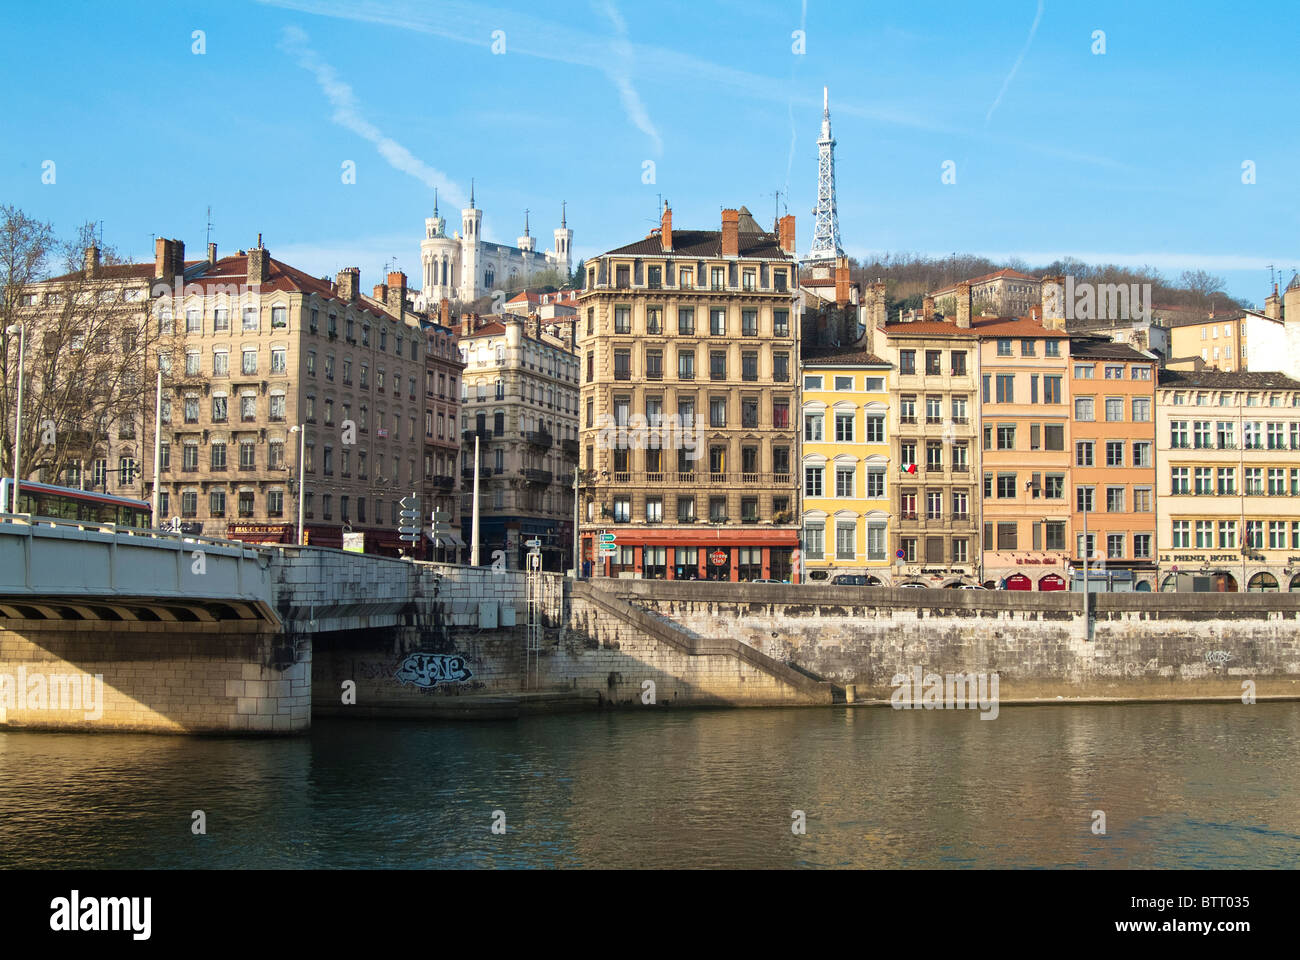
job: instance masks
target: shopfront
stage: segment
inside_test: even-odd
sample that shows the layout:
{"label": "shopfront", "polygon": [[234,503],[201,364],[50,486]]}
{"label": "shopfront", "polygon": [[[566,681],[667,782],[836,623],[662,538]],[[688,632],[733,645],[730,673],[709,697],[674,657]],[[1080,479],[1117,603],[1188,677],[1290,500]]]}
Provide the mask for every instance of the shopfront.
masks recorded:
{"label": "shopfront", "polygon": [[[587,575],[653,579],[747,582],[768,578],[795,583],[793,555],[798,543],[798,530],[761,531],[699,530],[649,530],[612,526],[606,529],[584,531],[581,538],[581,550]],[[614,533],[616,537],[615,549],[607,556],[600,556],[594,544],[600,532]]]}

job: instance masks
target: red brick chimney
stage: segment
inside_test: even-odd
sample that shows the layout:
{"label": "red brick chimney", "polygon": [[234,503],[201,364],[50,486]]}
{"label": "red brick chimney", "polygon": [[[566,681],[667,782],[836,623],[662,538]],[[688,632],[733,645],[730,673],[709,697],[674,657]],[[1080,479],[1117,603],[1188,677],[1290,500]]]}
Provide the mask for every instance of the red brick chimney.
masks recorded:
{"label": "red brick chimney", "polygon": [[932,320],[935,315],[935,302],[932,296],[925,296],[923,300],[922,314],[924,320]]}
{"label": "red brick chimney", "polygon": [[850,290],[851,286],[850,273],[847,257],[841,257],[836,259],[835,268],[835,298],[837,305],[842,306],[850,302]]}
{"label": "red brick chimney", "polygon": [[724,209],[722,213],[721,232],[721,252],[723,257],[735,257],[739,255],[739,212],[735,209]]}
{"label": "red brick chimney", "polygon": [[354,302],[359,294],[359,268],[349,267],[339,271],[336,277],[336,283],[339,298],[346,302]]}
{"label": "red brick chimney", "polygon": [[373,286],[373,299],[374,299],[386,304],[388,295],[388,285],[383,283]]}
{"label": "red brick chimney", "polygon": [[467,337],[472,335],[474,331],[474,320],[471,315],[466,314],[461,316],[461,336]]}
{"label": "red brick chimney", "polygon": [[450,299],[443,297],[439,304],[439,321],[442,326],[450,328],[451,324],[450,319]]}
{"label": "red brick chimney", "polygon": [[672,227],[672,216],[670,207],[665,205],[662,214],[660,235],[662,251],[666,253],[672,252],[673,248]]}
{"label": "red brick chimney", "polygon": [[967,329],[971,328],[971,311],[972,307],[971,286],[969,282],[963,281],[956,284],[956,308],[957,312],[956,323],[957,328]]}
{"label": "red brick chimney", "polygon": [[778,220],[779,245],[785,253],[793,255],[795,252],[796,238],[794,215],[786,215]]}

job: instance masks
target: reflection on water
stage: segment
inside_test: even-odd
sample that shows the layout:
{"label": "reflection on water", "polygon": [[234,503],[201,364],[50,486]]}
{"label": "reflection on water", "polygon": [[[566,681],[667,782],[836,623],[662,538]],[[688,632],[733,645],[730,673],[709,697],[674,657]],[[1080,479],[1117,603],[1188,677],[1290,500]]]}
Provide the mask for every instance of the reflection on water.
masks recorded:
{"label": "reflection on water", "polygon": [[[857,708],[581,714],[482,724],[320,720],[309,737],[278,740],[0,733],[0,866],[11,867],[864,867],[1292,867],[1300,857],[1300,806],[1295,801],[1295,772],[1300,766],[1300,704],[1004,707],[996,721],[979,721],[977,711],[936,712]],[[1093,810],[1105,811],[1107,835],[1091,834]],[[794,810],[807,814],[807,835],[791,834]],[[207,835],[190,832],[195,809],[206,812]],[[507,834],[492,835],[493,810],[505,811]]]}

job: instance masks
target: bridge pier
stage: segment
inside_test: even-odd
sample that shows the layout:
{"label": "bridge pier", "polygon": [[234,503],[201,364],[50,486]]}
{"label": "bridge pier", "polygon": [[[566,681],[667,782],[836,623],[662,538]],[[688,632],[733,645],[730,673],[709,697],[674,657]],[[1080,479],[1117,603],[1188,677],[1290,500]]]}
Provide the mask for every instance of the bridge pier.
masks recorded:
{"label": "bridge pier", "polygon": [[115,622],[7,619],[0,622],[0,727],[91,732],[136,732],[198,734],[288,734],[306,731],[310,727],[311,642],[286,643],[284,635],[266,621],[232,621],[208,623],[150,622]]}

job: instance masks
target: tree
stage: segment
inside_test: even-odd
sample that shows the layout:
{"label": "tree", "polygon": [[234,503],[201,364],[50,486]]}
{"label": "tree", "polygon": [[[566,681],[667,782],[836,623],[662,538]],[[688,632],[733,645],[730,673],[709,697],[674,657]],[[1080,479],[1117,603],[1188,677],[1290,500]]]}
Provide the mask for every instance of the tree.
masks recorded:
{"label": "tree", "polygon": [[[23,327],[23,417],[19,443],[22,478],[39,474],[48,481],[88,487],[85,465],[116,452],[140,463],[146,427],[152,423],[159,356],[172,357],[183,344],[168,296],[151,297],[152,265],[132,271],[112,249],[97,248],[89,223],[70,242],[57,242],[51,224],[38,222],[13,206],[0,207],[0,287],[4,293],[0,321],[0,449],[11,456],[18,393],[19,335],[6,333],[11,325]],[[55,277],[47,276],[52,262],[67,271]],[[139,482],[143,496],[144,480],[143,476],[117,478]],[[178,370],[169,380],[179,385],[185,379]],[[86,250],[92,246],[99,252],[98,260]]]}
{"label": "tree", "polygon": [[576,264],[566,286],[575,289],[582,289],[585,281],[585,262],[580,259]]}

